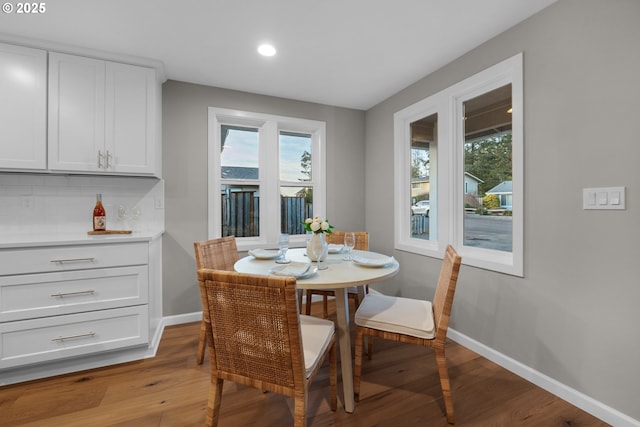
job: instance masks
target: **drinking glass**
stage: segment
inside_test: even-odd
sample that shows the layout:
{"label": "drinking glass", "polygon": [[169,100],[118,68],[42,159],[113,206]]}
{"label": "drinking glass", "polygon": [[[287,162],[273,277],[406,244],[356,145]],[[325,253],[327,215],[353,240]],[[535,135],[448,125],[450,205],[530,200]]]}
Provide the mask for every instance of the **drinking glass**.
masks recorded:
{"label": "drinking glass", "polygon": [[122,229],[126,228],[126,221],[128,218],[128,214],[125,206],[121,204],[121,205],[118,206],[117,212],[117,216],[119,221],[122,222]]}
{"label": "drinking glass", "polygon": [[284,233],[283,232],[280,236],[279,243],[278,247],[282,257],[275,261],[277,262],[276,263],[284,264],[291,263],[289,262],[291,261],[286,259],[286,253],[289,247],[289,235]]}
{"label": "drinking glass", "polygon": [[347,248],[347,256],[342,260],[350,261],[352,260],[352,256],[351,254],[352,250],[355,246],[355,240],[356,242],[355,233],[353,232],[346,232],[344,236],[344,244]]}

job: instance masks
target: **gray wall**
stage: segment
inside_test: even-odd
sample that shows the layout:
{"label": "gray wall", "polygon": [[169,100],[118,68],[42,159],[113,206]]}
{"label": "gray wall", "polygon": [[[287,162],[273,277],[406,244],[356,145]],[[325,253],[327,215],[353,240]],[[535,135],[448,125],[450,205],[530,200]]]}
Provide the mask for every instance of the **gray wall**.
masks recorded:
{"label": "gray wall", "polygon": [[325,121],[327,140],[327,164],[330,172],[327,177],[327,216],[337,229],[364,230],[365,225],[361,215],[365,208],[364,191],[365,164],[362,157],[365,150],[364,123],[365,112],[360,111],[264,96],[167,80],[163,87],[163,165],[165,184],[165,234],[163,240],[163,315],[168,316],[196,312],[201,310],[196,278],[193,242],[207,239],[207,153],[208,107],[217,107]]}
{"label": "gray wall", "polygon": [[[393,113],[519,52],[524,52],[525,176],[524,279],[468,267],[462,267],[451,324],[452,328],[621,412],[640,420],[638,398],[640,391],[640,342],[638,330],[640,323],[640,281],[638,273],[640,233],[640,182],[638,122],[640,115],[640,0],[562,0],[369,110],[366,115],[366,228],[372,235],[372,249],[394,254],[402,266],[398,277],[381,288],[386,292],[430,299],[441,261],[393,250],[393,171],[388,165],[393,156]],[[582,187],[627,186],[626,211],[582,211]]]}
{"label": "gray wall", "polygon": [[[640,235],[638,204],[640,197],[640,146],[636,132],[640,108],[640,25],[640,3],[636,0],[562,0],[364,113],[357,111],[170,81],[163,87],[163,119],[166,232],[164,242],[164,316],[200,311],[192,243],[207,237],[206,203],[207,106],[232,108],[327,121],[328,215],[339,228],[364,229],[370,232],[372,249],[394,254],[403,268],[395,279],[379,286],[384,292],[431,299],[441,261],[398,251],[393,251],[393,113],[517,53],[524,52],[525,153],[525,277],[519,278],[463,266],[451,321],[454,329],[504,354],[634,418],[639,420],[640,349],[637,328],[640,323],[640,281],[637,276]],[[582,187],[627,186],[627,209],[623,211],[583,211]]]}

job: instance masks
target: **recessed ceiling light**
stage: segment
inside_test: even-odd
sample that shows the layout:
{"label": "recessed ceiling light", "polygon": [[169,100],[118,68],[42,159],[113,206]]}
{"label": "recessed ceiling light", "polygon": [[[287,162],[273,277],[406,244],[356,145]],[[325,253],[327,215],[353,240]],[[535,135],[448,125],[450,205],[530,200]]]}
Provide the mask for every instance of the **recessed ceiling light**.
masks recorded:
{"label": "recessed ceiling light", "polygon": [[258,47],[258,51],[261,55],[266,56],[268,57],[276,55],[276,51],[275,47],[269,44],[263,44]]}

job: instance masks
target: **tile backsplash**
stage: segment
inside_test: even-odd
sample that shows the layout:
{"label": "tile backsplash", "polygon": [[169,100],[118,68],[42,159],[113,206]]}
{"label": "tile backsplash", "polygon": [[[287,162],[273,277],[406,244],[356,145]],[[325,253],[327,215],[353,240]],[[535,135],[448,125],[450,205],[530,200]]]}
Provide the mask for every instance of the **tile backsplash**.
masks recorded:
{"label": "tile backsplash", "polygon": [[84,232],[92,229],[92,215],[97,193],[101,193],[107,216],[107,228],[112,230],[155,231],[164,229],[164,181],[155,178],[137,177],[66,175],[55,175],[20,173],[0,173],[0,241],[4,234],[51,232]]}

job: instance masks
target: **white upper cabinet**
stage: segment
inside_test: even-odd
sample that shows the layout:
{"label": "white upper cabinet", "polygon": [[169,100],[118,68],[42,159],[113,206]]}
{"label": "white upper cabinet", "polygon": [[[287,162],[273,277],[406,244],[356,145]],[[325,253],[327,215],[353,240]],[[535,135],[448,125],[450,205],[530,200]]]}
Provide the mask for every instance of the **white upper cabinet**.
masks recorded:
{"label": "white upper cabinet", "polygon": [[95,172],[105,172],[105,126],[104,122],[105,100],[105,61],[56,53],[50,53],[49,64],[49,148],[48,153],[50,170],[59,170]]}
{"label": "white upper cabinet", "polygon": [[0,168],[14,170],[46,170],[46,157],[47,143],[46,137],[47,61],[47,51],[5,44],[0,45]]}
{"label": "white upper cabinet", "polygon": [[85,172],[94,174],[143,175],[159,175],[159,152],[157,128],[157,96],[156,75],[154,69],[52,52],[49,56],[49,115],[48,150],[49,170],[56,171]]}
{"label": "white upper cabinet", "polygon": [[107,168],[112,167],[116,172],[129,173],[152,174],[155,172],[156,151],[156,143],[155,132],[156,126],[154,110],[156,103],[155,83],[156,79],[155,70],[143,67],[107,62],[106,72],[105,148],[108,163]]}

